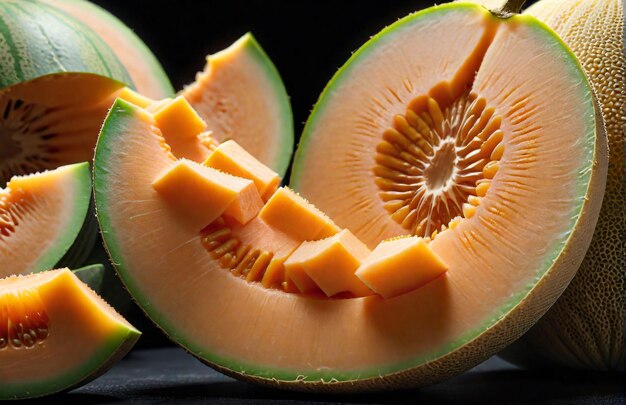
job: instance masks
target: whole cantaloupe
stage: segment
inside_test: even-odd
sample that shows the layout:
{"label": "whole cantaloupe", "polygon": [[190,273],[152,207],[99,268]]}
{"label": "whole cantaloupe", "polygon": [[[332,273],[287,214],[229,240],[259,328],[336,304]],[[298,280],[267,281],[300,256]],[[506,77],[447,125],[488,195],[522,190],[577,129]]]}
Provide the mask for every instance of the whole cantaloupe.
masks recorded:
{"label": "whole cantaloupe", "polygon": [[[607,185],[601,212],[589,250],[575,277],[563,295],[539,323],[503,356],[520,364],[547,364],[599,370],[625,369],[625,318],[626,270],[624,244],[626,233],[625,205],[626,201],[624,136],[626,132],[626,63],[624,51],[624,0],[541,0],[525,11],[544,22],[557,32],[580,60],[594,87],[606,125],[610,152]],[[484,6],[492,6],[493,2],[483,1]]]}

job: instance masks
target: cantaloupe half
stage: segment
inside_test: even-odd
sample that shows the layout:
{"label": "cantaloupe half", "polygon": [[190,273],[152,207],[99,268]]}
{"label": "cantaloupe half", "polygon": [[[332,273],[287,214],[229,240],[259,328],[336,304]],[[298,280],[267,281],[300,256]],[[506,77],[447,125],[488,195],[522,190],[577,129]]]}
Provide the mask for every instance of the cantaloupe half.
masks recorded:
{"label": "cantaloupe half", "polygon": [[74,388],[86,383],[105,372],[128,352],[140,336],[139,332],[119,315],[104,301],[69,270],[62,269],[26,276],[16,276],[0,279],[0,399],[23,399],[43,396]]}
{"label": "cantaloupe half", "polygon": [[[562,296],[541,321],[514,347],[506,354],[508,360],[527,365],[563,365],[571,367],[602,370],[613,369],[624,369],[626,362],[626,269],[624,249],[624,236],[626,232],[626,213],[625,158],[624,146],[626,130],[626,94],[624,84],[626,80],[625,27],[625,6],[623,0],[542,0],[532,5],[523,13],[536,17],[556,31],[581,62],[595,90],[606,126],[609,143],[609,170],[606,191],[600,215],[589,250],[575,277]],[[502,1],[475,1],[491,9],[501,6]]]}
{"label": "cantaloupe half", "polygon": [[221,142],[233,138],[252,155],[281,175],[285,174],[290,162],[293,149],[293,120],[289,98],[281,78],[276,68],[268,56],[253,36],[248,32],[228,48],[207,57],[207,63],[203,72],[198,73],[195,82],[179,93],[186,98],[204,120],[213,137]]}
{"label": "cantaloupe half", "polygon": [[16,274],[23,274],[48,270],[59,265],[75,266],[81,264],[94,246],[96,235],[96,221],[90,208],[91,200],[91,182],[90,167],[88,162],[59,167],[54,170],[23,176],[13,177],[4,188],[0,188],[0,278]]}
{"label": "cantaloupe half", "polygon": [[[116,101],[103,126],[96,150],[94,172],[96,206],[105,244],[121,278],[142,308],[170,337],[206,363],[230,375],[268,385],[301,390],[352,391],[406,387],[437,382],[461,372],[492,355],[525,332],[555,300],[572,276],[572,265],[579,263],[591,236],[586,232],[596,221],[606,174],[606,143],[601,120],[597,120],[592,90],[578,62],[553,32],[529,16],[502,19],[475,5],[457,4],[432,8],[400,20],[359,51],[333,84],[338,87],[317,108],[317,114],[338,114],[331,122],[318,118],[319,125],[342,125],[347,120],[364,117],[347,131],[338,133],[308,160],[327,159],[316,168],[319,195],[307,195],[316,200],[332,193],[336,206],[350,206],[352,218],[378,228],[376,238],[357,227],[353,229],[375,246],[384,236],[410,233],[398,225],[382,207],[379,216],[389,228],[379,227],[379,218],[367,215],[375,208],[355,200],[355,191],[377,185],[372,170],[377,146],[390,137],[379,152],[394,153],[419,164],[420,148],[434,148],[397,118],[399,129],[360,138],[356,136],[379,121],[366,113],[374,111],[382,124],[383,106],[415,89],[415,109],[429,109],[422,121],[458,130],[460,120],[444,119],[441,104],[465,96],[454,104],[454,111],[466,111],[474,126],[465,123],[464,150],[473,181],[465,208],[469,218],[451,216],[448,231],[440,227],[433,240],[414,238],[386,245],[371,253],[332,252],[334,244],[355,245],[339,236],[341,230],[330,218],[285,187],[272,194],[255,218],[244,224],[226,215],[231,201],[241,201],[242,189],[232,187],[218,207],[203,201],[208,188],[223,196],[227,193],[211,184],[214,176],[200,169],[188,174],[194,178],[175,181],[181,163],[172,153],[152,112],[122,100]],[[285,267],[314,280],[330,294],[336,293],[320,263],[334,255],[333,266],[350,266],[381,295],[327,297],[310,290],[308,280],[296,284]],[[456,151],[455,139],[433,131],[426,136],[445,153],[443,163],[450,163]],[[550,85],[536,86],[526,78],[528,53],[541,68],[531,74],[551,79]],[[361,155],[340,148],[344,143],[373,152],[367,165],[358,159]],[[432,95],[422,96],[417,80],[434,80]],[[409,276],[411,269],[404,257],[426,270],[424,278]],[[445,186],[447,170],[435,167],[433,181]],[[411,178],[388,168],[378,172],[395,179]],[[381,163],[408,168],[392,156],[380,158]],[[189,191],[173,192],[183,182],[197,190],[198,199]],[[337,176],[352,179],[344,188],[335,187]],[[305,148],[332,131],[306,139]],[[400,276],[384,263],[397,263],[403,270]],[[392,87],[398,77],[378,65],[400,74],[400,88]],[[388,98],[374,98],[368,91],[382,91]],[[559,107],[555,110],[549,98],[559,94]],[[475,94],[467,91],[477,71]],[[194,216],[203,208],[212,212],[205,217]],[[352,103],[365,103],[362,109],[351,111]],[[336,173],[334,163],[349,161]],[[329,242],[304,243],[330,236]],[[398,113],[406,112],[406,104],[395,106]],[[208,225],[217,212],[225,214]],[[382,185],[396,184],[383,179]]]}
{"label": "cantaloupe half", "polygon": [[25,174],[91,159],[96,138],[103,119],[114,98],[114,94],[125,84],[132,85],[132,80],[111,49],[88,27],[64,12],[41,2],[9,0],[0,2],[0,118],[0,184],[4,184],[14,175]]}
{"label": "cantaloupe half", "polygon": [[174,89],[160,63],[152,52],[134,32],[115,16],[97,5],[86,0],[42,0],[42,1],[67,13],[81,21],[99,35],[114,52],[127,70],[138,91],[146,96],[158,99],[168,97],[174,94]]}

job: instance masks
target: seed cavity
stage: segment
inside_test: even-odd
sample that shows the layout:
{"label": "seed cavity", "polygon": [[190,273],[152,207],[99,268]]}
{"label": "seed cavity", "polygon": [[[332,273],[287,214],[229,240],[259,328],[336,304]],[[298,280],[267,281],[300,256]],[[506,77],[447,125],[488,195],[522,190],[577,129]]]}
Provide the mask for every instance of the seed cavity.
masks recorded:
{"label": "seed cavity", "polygon": [[44,342],[50,333],[49,328],[49,321],[46,309],[37,290],[33,288],[0,292],[0,351],[5,350],[31,349]]}
{"label": "seed cavity", "polygon": [[0,189],[0,243],[7,239],[14,233],[21,222],[22,218],[27,215],[31,208],[31,202],[23,192],[14,190],[8,189]]}
{"label": "seed cavity", "polygon": [[492,180],[496,177],[505,148],[504,134],[501,128],[502,119],[484,98],[472,92],[466,92],[453,101],[441,102],[428,95],[421,95],[410,102],[406,112],[395,116],[391,127],[384,131],[381,142],[377,145],[374,172],[379,195],[391,217],[414,235],[434,237],[444,230],[458,226],[462,219],[474,216],[482,198],[487,195]]}

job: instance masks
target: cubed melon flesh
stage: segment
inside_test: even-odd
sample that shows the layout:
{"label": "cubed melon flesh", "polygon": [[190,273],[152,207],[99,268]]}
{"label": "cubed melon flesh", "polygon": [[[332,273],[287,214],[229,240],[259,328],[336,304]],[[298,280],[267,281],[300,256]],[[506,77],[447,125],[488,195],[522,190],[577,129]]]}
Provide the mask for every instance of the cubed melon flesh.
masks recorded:
{"label": "cubed melon flesh", "polygon": [[279,230],[287,234],[296,239],[304,241],[309,240],[317,240],[332,236],[339,232],[340,228],[328,217],[305,199],[287,187],[282,187],[276,191],[268,201],[260,212],[259,217],[270,226]]}
{"label": "cubed melon flesh", "polygon": [[404,237],[395,239],[382,241],[362,263],[355,275],[375,292],[385,298],[391,298],[411,291],[423,286],[448,270],[447,266],[429,246],[423,238],[415,237]]}
{"label": "cubed melon flesh", "polygon": [[363,296],[372,295],[372,292],[355,274],[361,263],[370,254],[370,250],[348,230],[343,230],[337,234],[322,240],[305,242],[301,244],[285,263],[286,277],[294,282],[303,293],[299,283],[303,275],[330,297],[342,292],[349,292],[356,296]]}
{"label": "cubed melon flesh", "polygon": [[153,181],[152,186],[168,203],[174,207],[191,223],[199,229],[204,228],[222,215],[229,215],[242,224],[247,223],[257,215],[263,204],[254,183],[250,180],[230,175],[185,159],[181,159],[164,171]]}
{"label": "cubed melon flesh", "polygon": [[280,178],[278,174],[262,163],[233,140],[228,140],[218,146],[206,160],[203,165],[205,165],[233,175],[253,180],[262,198],[267,201],[276,190],[280,182]]}
{"label": "cubed melon flesh", "polygon": [[125,87],[117,93],[117,97],[145,109],[154,103],[155,101],[138,93],[127,87]]}

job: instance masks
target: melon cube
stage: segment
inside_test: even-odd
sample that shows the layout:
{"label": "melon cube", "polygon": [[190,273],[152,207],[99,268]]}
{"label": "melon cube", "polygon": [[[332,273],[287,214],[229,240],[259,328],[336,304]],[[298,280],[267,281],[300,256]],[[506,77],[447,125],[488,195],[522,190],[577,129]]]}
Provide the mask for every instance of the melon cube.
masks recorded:
{"label": "melon cube", "polygon": [[253,181],[264,200],[268,200],[276,190],[280,182],[280,178],[278,174],[262,163],[249,153],[234,140],[228,140],[218,146],[206,160],[203,165],[205,165],[233,175],[249,179]]}
{"label": "melon cube", "polygon": [[286,277],[294,282],[300,290],[300,282],[303,275],[307,277],[329,297],[342,292],[349,292],[356,296],[363,296],[372,295],[372,291],[354,274],[359,267],[362,260],[369,256],[370,252],[366,245],[357,238],[348,230],[342,230],[341,232],[324,240],[303,242],[285,262]]}
{"label": "melon cube", "polygon": [[168,143],[173,139],[181,140],[188,139],[195,137],[206,130],[206,124],[184,97],[180,96],[159,106],[153,113],[154,118],[163,135]]}
{"label": "melon cube", "polygon": [[127,87],[125,87],[117,93],[117,97],[121,99],[131,103],[145,109],[146,108],[154,103],[154,100],[153,100],[138,93]]}
{"label": "melon cube", "polygon": [[192,221],[200,229],[211,223],[222,215],[229,215],[239,222],[245,224],[255,217],[261,209],[263,202],[253,182],[250,180],[230,175],[185,159],[181,159],[168,168],[153,181],[152,186],[164,199]]}
{"label": "melon cube", "polygon": [[414,290],[426,284],[447,271],[448,267],[429,246],[426,240],[418,237],[406,237],[382,241],[362,263],[356,274],[368,287],[384,298],[391,298]]}
{"label": "melon cube", "polygon": [[270,226],[285,233],[297,240],[303,241],[312,240],[317,240],[332,236],[339,232],[340,228],[334,224],[332,220],[305,199],[287,187],[282,187],[277,190],[267,202],[259,214],[259,217]]}

